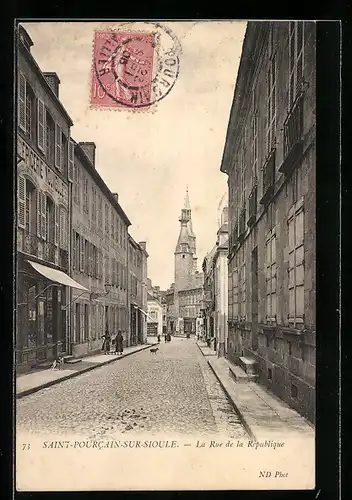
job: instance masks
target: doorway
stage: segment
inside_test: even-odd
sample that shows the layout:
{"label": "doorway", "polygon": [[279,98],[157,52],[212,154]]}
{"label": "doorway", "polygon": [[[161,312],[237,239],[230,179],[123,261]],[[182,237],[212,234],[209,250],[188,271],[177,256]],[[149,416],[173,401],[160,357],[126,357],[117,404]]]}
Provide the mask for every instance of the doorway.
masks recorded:
{"label": "doorway", "polygon": [[255,247],[252,252],[251,265],[251,275],[252,297],[252,325],[251,329],[252,335],[252,348],[255,352],[258,348],[258,305],[259,307],[258,298],[258,247]]}

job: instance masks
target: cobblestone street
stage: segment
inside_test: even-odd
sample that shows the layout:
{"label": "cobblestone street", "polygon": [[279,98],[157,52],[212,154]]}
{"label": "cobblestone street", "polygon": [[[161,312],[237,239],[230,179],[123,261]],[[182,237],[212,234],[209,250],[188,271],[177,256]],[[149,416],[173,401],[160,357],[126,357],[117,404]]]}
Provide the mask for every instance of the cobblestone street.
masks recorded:
{"label": "cobblestone street", "polygon": [[149,349],[78,376],[23,398],[17,402],[17,431],[54,433],[73,432],[83,434],[88,438],[113,438],[120,433],[133,434],[137,432],[179,434],[213,435],[219,433],[229,438],[246,437],[246,433],[220,385],[193,339],[174,339],[169,343],[161,343],[156,354],[151,353]]}

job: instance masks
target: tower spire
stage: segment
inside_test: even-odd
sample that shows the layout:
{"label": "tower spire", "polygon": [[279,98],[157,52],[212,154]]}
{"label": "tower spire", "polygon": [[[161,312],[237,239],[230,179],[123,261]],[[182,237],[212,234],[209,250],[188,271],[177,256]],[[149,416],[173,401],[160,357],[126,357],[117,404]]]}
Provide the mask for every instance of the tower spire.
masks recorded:
{"label": "tower spire", "polygon": [[190,210],[190,205],[188,189],[188,184],[186,187],[186,193],[184,205],[184,209]]}

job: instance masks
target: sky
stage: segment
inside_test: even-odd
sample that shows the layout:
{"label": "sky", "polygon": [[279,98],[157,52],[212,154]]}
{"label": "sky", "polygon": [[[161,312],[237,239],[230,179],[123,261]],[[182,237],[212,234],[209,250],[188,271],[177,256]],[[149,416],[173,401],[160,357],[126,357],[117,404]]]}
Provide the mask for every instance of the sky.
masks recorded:
{"label": "sky", "polygon": [[96,142],[96,168],[111,191],[119,193],[119,202],[132,223],[128,230],[134,239],[147,242],[148,260],[148,276],[154,284],[166,290],[174,280],[174,252],[180,228],[179,217],[184,200],[187,184],[191,203],[193,227],[197,240],[198,266],[200,270],[203,259],[215,244],[219,217],[219,205],[227,192],[227,175],[220,172],[220,167],[246,25],[244,21],[199,21],[195,22],[162,22],[176,35],[181,47],[179,76],[170,93],[158,103],[154,111],[91,109],[90,95],[94,29],[119,28],[119,23],[95,22],[59,22],[22,23],[34,42],[31,52],[43,72],[55,71],[60,79],[59,97],[74,123],[70,133],[77,142]]}

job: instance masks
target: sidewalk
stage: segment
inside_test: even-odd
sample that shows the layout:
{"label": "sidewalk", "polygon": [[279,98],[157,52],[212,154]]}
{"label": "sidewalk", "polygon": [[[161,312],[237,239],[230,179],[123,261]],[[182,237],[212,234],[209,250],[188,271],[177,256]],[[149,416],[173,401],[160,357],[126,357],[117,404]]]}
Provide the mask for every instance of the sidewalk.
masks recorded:
{"label": "sidewalk", "polygon": [[284,402],[259,384],[251,381],[244,383],[237,383],[230,377],[229,370],[230,362],[225,358],[206,355],[209,349],[202,344],[197,344],[202,353],[207,357],[207,361],[233,405],[245,428],[251,437],[256,440],[263,439],[296,438],[315,439],[315,432],[314,428],[306,419]]}
{"label": "sidewalk", "polygon": [[18,399],[78,375],[89,371],[93,369],[113,362],[128,356],[132,354],[149,348],[157,344],[153,343],[149,343],[141,345],[128,347],[124,349],[124,351],[122,355],[109,354],[109,355],[100,354],[84,357],[81,362],[73,364],[64,364],[64,369],[60,370],[47,369],[20,375],[16,377],[16,398]]}

